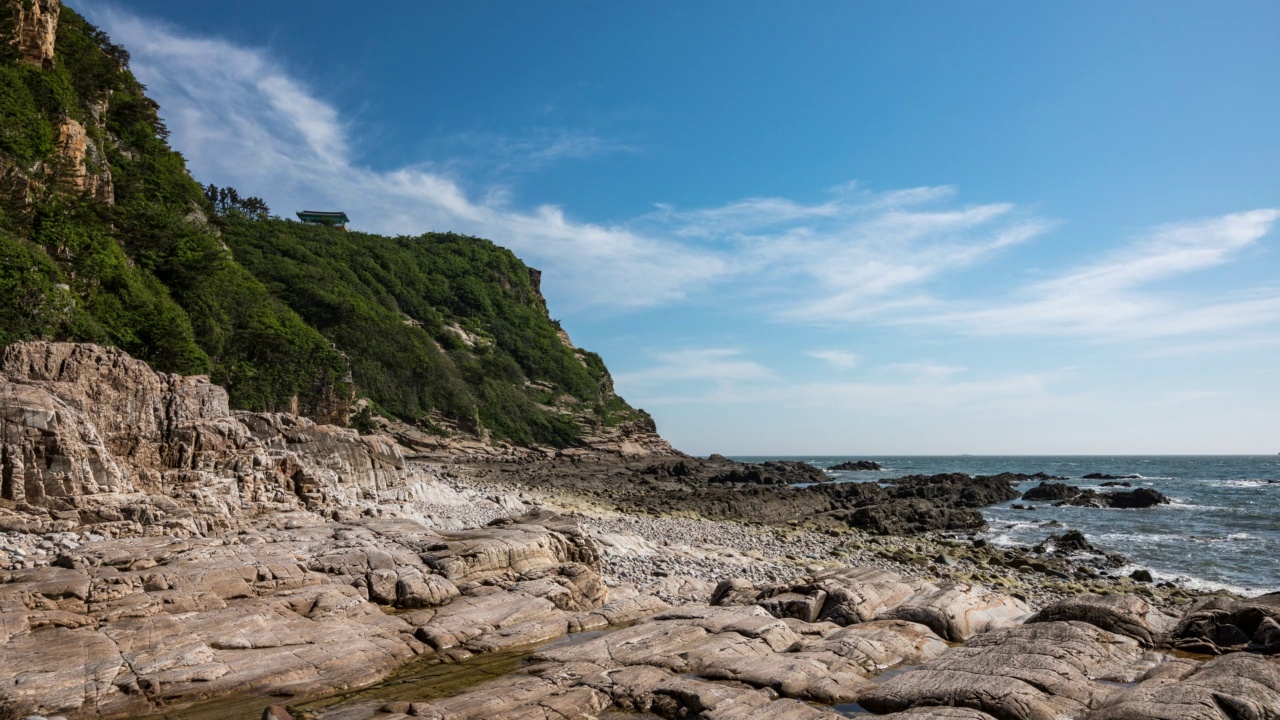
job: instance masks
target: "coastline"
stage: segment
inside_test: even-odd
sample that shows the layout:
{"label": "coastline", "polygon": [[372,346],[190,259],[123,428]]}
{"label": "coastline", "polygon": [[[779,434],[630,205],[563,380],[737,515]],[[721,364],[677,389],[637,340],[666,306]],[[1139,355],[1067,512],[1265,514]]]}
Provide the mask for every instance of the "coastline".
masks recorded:
{"label": "coastline", "polygon": [[[1246,599],[1115,576],[1124,559],[1089,550],[1087,539],[1065,532],[1043,547],[1012,551],[983,540],[981,507],[1018,498],[1016,485],[1052,480],[1048,475],[911,475],[883,483],[830,483],[819,468],[787,461],[753,464],[672,454],[604,452],[497,454],[456,446],[447,462],[426,462],[390,435],[366,435],[287,414],[232,412],[225,391],[202,378],[164,375],[116,350],[53,343],[9,347],[0,384],[5,472],[0,514],[9,569],[0,569],[0,677],[0,717],[88,718],[191,717],[252,698],[280,698],[304,720],[364,720],[595,717],[637,710],[670,720],[766,717],[829,720],[865,710],[883,714],[963,704],[969,720],[1063,718],[1156,701],[1155,710],[1183,702],[1163,694],[1165,672],[1190,682],[1202,696],[1280,703],[1280,690],[1238,693],[1243,678],[1279,689],[1280,595]],[[351,694],[423,665],[456,666],[465,680],[443,695],[405,685],[389,703]],[[498,677],[474,672],[472,661],[519,656],[517,668]],[[992,691],[965,706],[954,694],[975,681]],[[324,697],[351,698],[310,711],[306,703]]]}

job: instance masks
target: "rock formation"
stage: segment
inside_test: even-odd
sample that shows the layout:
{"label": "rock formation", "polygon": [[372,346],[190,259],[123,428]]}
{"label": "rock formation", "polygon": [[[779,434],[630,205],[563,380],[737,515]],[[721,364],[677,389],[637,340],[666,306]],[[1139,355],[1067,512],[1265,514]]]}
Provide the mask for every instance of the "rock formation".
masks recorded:
{"label": "rock formation", "polygon": [[[59,178],[77,192],[83,192],[108,204],[114,204],[114,189],[110,170],[104,155],[89,138],[84,127],[75,119],[66,116],[58,127]],[[91,161],[96,169],[91,170],[89,166]]]}
{"label": "rock formation", "polygon": [[406,466],[401,449],[385,437],[361,437],[353,430],[317,425],[306,419],[282,414],[232,413],[225,391],[204,378],[161,374],[119,350],[80,344],[37,342],[12,344],[0,356],[0,499],[11,501],[18,514],[0,509],[0,527],[46,532],[90,524],[109,534],[138,534],[147,526],[157,526],[172,534],[201,535],[235,529],[248,517],[307,508],[349,513],[363,501],[410,499],[425,476]]}
{"label": "rock formation", "polygon": [[55,46],[58,18],[61,7],[60,0],[9,0],[8,4],[14,20],[14,37],[11,41],[17,46],[19,57],[25,63],[46,69],[53,69],[55,60]]}

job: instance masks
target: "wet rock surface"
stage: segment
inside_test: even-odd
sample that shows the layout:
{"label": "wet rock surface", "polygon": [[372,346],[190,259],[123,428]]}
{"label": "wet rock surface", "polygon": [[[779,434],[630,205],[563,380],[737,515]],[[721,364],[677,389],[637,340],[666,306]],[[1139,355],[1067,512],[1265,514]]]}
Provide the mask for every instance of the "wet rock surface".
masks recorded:
{"label": "wet rock surface", "polygon": [[1171,500],[1159,492],[1149,488],[1139,488],[1135,490],[1100,493],[1091,489],[1081,491],[1079,494],[1064,500],[1057,504],[1085,507],[1125,509],[1137,509],[1153,507],[1162,504],[1168,504]]}

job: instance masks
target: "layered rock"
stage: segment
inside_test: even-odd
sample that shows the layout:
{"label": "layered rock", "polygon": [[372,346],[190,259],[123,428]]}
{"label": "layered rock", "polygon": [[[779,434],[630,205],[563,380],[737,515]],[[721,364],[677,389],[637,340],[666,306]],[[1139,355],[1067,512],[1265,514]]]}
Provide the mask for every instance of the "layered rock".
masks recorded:
{"label": "layered rock", "polygon": [[884,713],[936,706],[964,707],[1003,720],[1049,720],[1078,717],[1103,705],[1115,687],[1106,682],[1132,682],[1158,661],[1158,657],[1145,655],[1136,641],[1109,633],[1084,623],[1052,622],[1011,627],[981,635],[917,669],[897,676],[859,695],[858,702],[872,712]]}
{"label": "layered rock", "polygon": [[1228,598],[1207,598],[1197,602],[1185,613],[1171,633],[1172,644],[1178,649],[1190,652],[1216,655],[1241,650],[1247,650],[1271,654],[1280,654],[1280,593],[1274,593],[1250,599],[1239,600]]}
{"label": "layered rock", "polygon": [[57,23],[60,10],[60,0],[9,0],[7,10],[13,13],[14,25],[14,37],[10,41],[17,47],[21,61],[45,69],[54,68]]}
{"label": "layered rock", "polygon": [[109,204],[114,204],[115,199],[111,171],[105,156],[89,137],[84,127],[75,119],[66,116],[58,126],[58,178],[77,192],[81,192]]}
{"label": "layered rock", "polygon": [[204,378],[161,374],[119,350],[80,344],[36,342],[9,345],[0,359],[0,497],[24,513],[0,513],[0,527],[45,532],[92,524],[111,534],[140,533],[144,527],[157,526],[170,533],[202,535],[234,528],[259,514],[307,508],[349,513],[363,502],[411,500],[429,478],[428,470],[407,466],[400,448],[384,437],[361,437],[353,430],[320,425],[290,415],[231,413],[225,391]]}
{"label": "layered rock", "polygon": [[1104,630],[1136,639],[1146,648],[1165,644],[1173,627],[1177,620],[1161,613],[1137,595],[1102,595],[1084,594],[1064,599],[1046,607],[1027,619],[1026,623],[1067,621],[1084,622]]}
{"label": "layered rock", "polygon": [[[456,657],[527,645],[583,628],[628,622],[665,606],[622,598],[611,609],[589,543],[557,517],[529,516],[490,528],[443,534],[409,520],[368,520],[356,523],[325,523],[299,512],[288,529],[247,530],[224,539],[132,538],[91,543],[62,557],[58,566],[0,574],[0,675],[17,681],[0,685],[0,717],[20,717],[31,714],[117,717],[135,715],[216,695],[261,693],[313,695],[369,683],[417,655],[434,652]],[[394,605],[407,611],[390,615],[378,605]],[[448,561],[475,552],[462,566]]]}
{"label": "layered rock", "polygon": [[756,587],[743,580],[723,581],[712,595],[714,605],[756,605],[781,618],[793,618],[805,621],[828,621],[840,625],[853,625],[874,619],[907,621],[925,626],[947,641],[961,641],[990,630],[1015,624],[1030,614],[1030,609],[1021,600],[974,585],[962,583],[942,583],[938,585],[922,581],[906,581],[894,573],[882,570],[845,568],[803,578],[797,582]]}

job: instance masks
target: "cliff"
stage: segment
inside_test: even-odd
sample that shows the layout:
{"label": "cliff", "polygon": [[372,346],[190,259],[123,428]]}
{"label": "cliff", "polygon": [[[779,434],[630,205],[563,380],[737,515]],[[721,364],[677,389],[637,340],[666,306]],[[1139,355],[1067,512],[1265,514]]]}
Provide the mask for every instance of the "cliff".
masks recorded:
{"label": "cliff", "polygon": [[429,475],[420,469],[407,466],[399,445],[383,436],[360,436],[355,430],[316,424],[305,418],[286,414],[236,412],[229,409],[227,391],[203,378],[159,373],[118,349],[82,344],[37,342],[11,344],[0,358],[0,503],[17,513],[0,514],[0,527],[45,532],[90,525],[100,532],[135,536],[156,527],[173,536],[207,535],[234,529],[246,520],[268,514],[306,510],[334,514],[349,513],[366,501],[411,500]]}
{"label": "cliff", "polygon": [[320,423],[370,430],[394,426],[421,445],[482,445],[501,455],[520,455],[519,448],[637,454],[674,452],[656,433],[651,418],[616,396],[601,358],[572,344],[550,315],[539,287],[540,273],[488,240],[438,232],[398,239],[308,226],[271,217],[264,202],[197,184],[169,140],[159,109],[128,69],[129,53],[58,0],[0,0],[0,165],[0,344],[42,340],[85,342],[116,347],[166,373],[204,376],[225,390],[230,409],[308,416]]}

